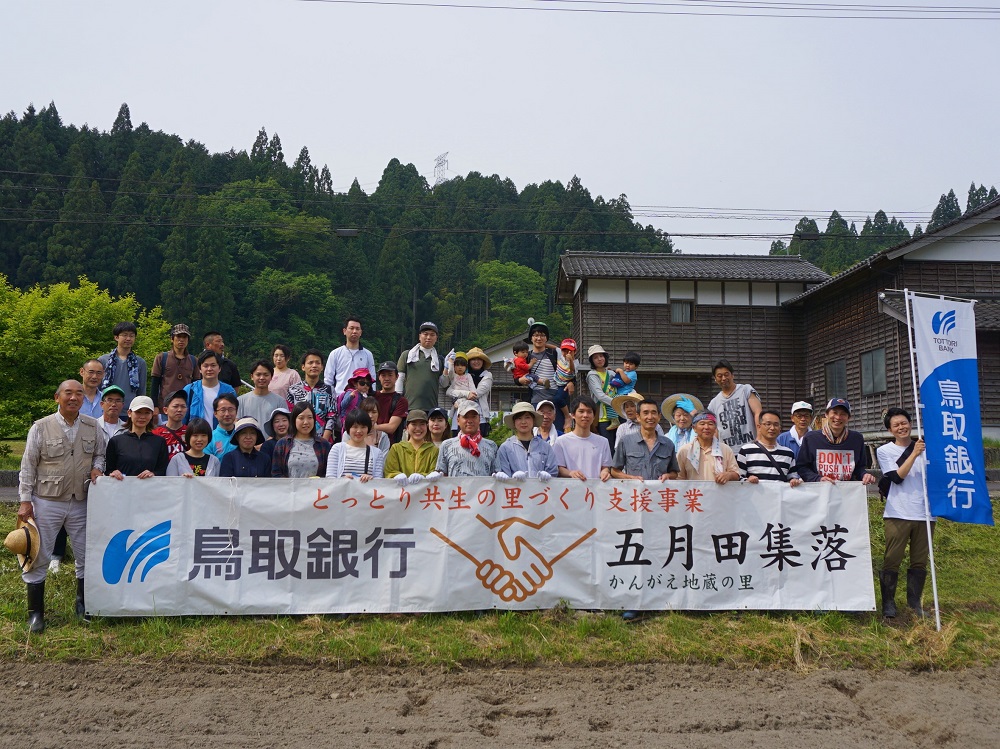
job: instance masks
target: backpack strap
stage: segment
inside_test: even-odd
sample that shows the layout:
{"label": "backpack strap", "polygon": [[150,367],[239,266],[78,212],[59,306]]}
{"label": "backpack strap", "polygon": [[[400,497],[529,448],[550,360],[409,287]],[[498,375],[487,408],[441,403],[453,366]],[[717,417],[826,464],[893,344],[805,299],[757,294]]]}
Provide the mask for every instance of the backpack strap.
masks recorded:
{"label": "backpack strap", "polygon": [[788,481],[787,474],[785,470],[776,462],[770,451],[765,448],[758,440],[754,440],[754,444],[758,446],[765,454],[768,458],[773,467],[777,470],[782,481]]}

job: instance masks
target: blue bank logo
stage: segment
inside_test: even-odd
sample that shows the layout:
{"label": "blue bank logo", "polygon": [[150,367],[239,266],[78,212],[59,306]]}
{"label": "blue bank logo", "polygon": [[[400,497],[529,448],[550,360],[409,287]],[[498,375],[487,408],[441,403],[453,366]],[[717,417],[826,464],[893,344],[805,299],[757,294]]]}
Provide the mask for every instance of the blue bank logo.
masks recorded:
{"label": "blue bank logo", "polygon": [[105,582],[113,585],[120,582],[128,566],[128,582],[132,582],[137,569],[145,561],[140,574],[140,582],[144,581],[152,568],[168,559],[170,550],[170,537],[171,521],[167,520],[145,531],[133,542],[129,544],[129,539],[135,531],[131,530],[119,531],[110,541],[105,549],[102,566],[102,571]]}
{"label": "blue bank logo", "polygon": [[956,326],[956,310],[950,310],[948,311],[941,311],[935,312],[932,318],[932,326],[933,332],[937,335],[946,335],[952,331]]}

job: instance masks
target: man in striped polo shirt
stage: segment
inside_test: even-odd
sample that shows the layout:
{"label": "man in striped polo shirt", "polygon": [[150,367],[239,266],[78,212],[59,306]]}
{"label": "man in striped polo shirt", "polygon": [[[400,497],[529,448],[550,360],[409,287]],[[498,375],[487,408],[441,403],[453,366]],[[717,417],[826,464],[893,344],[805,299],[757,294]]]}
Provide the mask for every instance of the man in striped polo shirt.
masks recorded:
{"label": "man in striped polo shirt", "polygon": [[747,482],[755,484],[761,481],[774,481],[787,482],[793,487],[803,483],[795,469],[795,456],[791,449],[779,445],[777,439],[781,431],[781,418],[779,413],[772,409],[765,409],[760,412],[757,427],[757,439],[743,445],[736,454],[737,464],[741,475]]}

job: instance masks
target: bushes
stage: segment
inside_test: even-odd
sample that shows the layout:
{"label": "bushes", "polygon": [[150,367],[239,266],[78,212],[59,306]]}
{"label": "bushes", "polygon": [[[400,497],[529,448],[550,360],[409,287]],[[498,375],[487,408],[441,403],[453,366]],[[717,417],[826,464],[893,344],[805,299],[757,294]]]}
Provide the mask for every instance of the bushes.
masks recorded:
{"label": "bushes", "polygon": [[13,287],[5,276],[0,275],[0,380],[3,384],[3,396],[0,400],[0,437],[11,439],[23,438],[33,421],[54,411],[53,394],[59,383],[67,379],[78,378],[81,366],[86,359],[106,354],[115,347],[111,329],[119,321],[133,320],[139,326],[135,352],[146,359],[151,368],[154,354],[169,348],[169,324],[163,319],[159,307],[145,312],[131,295],[116,299],[83,277],[76,288],[64,283],[47,286],[36,286],[25,292]]}

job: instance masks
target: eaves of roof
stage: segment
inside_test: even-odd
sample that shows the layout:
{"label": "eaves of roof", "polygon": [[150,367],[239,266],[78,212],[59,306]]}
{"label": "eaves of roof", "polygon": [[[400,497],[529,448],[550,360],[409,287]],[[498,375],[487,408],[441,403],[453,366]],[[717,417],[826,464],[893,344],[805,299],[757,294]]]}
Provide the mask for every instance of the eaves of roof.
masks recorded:
{"label": "eaves of roof", "polygon": [[825,281],[784,302],[783,306],[791,306],[802,303],[805,299],[857,273],[885,260],[894,260],[944,239],[951,237],[983,222],[1000,218],[1000,199],[997,199],[941,227],[881,251],[851,266]]}

